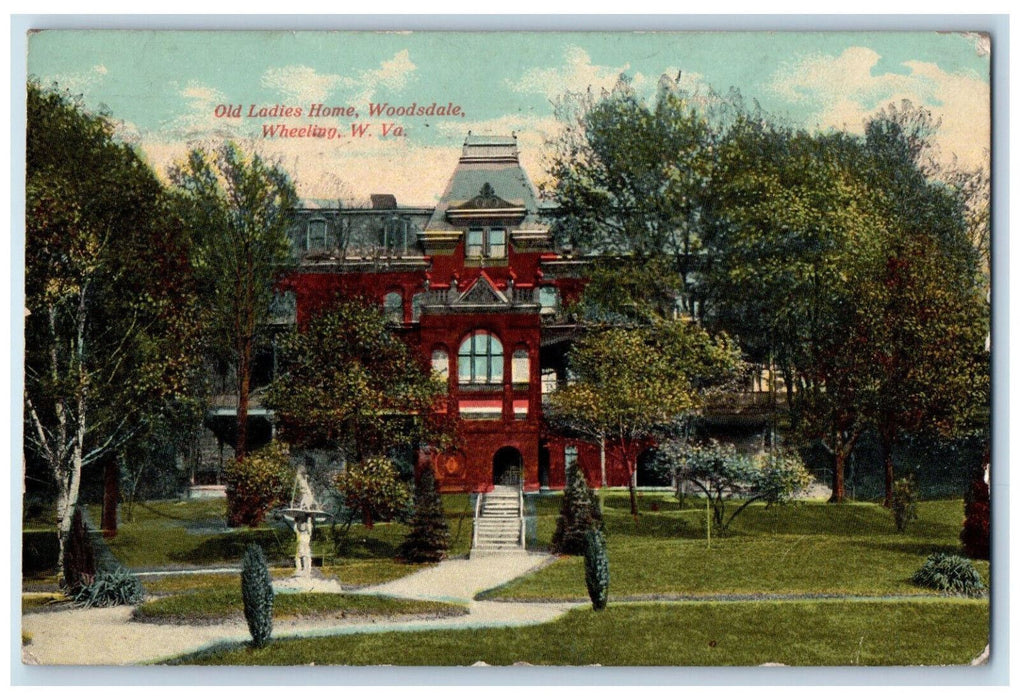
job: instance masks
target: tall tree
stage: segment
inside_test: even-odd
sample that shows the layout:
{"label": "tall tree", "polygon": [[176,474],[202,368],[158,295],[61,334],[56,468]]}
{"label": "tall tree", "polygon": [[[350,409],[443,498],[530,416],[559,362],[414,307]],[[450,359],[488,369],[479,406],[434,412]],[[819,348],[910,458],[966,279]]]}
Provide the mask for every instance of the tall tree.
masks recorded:
{"label": "tall tree", "polygon": [[253,362],[258,336],[272,304],[275,278],[289,259],[288,229],[291,211],[297,205],[297,195],[288,175],[279,165],[267,162],[260,155],[244,153],[237,144],[228,142],[212,152],[201,149],[192,150],[185,162],[171,169],[170,179],[183,193],[195,232],[194,266],[204,285],[203,298],[207,300],[213,348],[229,357],[236,369],[236,406],[237,426],[235,448],[236,459],[243,460],[247,451],[247,426]]}
{"label": "tall tree", "polygon": [[557,236],[596,253],[633,257],[638,270],[649,261],[664,259],[683,284],[688,284],[700,249],[699,228],[703,194],[714,166],[713,150],[719,133],[697,107],[698,97],[678,89],[675,81],[663,75],[656,98],[651,106],[636,95],[623,75],[613,91],[596,98],[590,91],[585,94],[568,93],[555,103],[556,113],[564,128],[560,137],[552,142],[548,166],[550,182],[543,193],[558,202],[560,211],[556,225]]}
{"label": "tall tree", "polygon": [[446,392],[444,384],[434,379],[426,362],[413,354],[407,344],[393,334],[381,309],[363,299],[341,301],[280,341],[281,372],[266,392],[265,403],[275,411],[285,440],[298,444],[331,446],[339,450],[348,461],[361,462],[370,457],[380,457],[399,446],[445,448],[453,437],[444,413],[435,412]]}
{"label": "tall tree", "polygon": [[57,525],[62,562],[84,468],[115,450],[137,431],[145,415],[173,396],[184,393],[194,357],[197,323],[188,257],[188,237],[176,210],[154,175],[130,147],[115,142],[111,121],[103,114],[91,114],[65,94],[29,83],[27,106],[26,274],[25,447],[46,462],[57,484]]}
{"label": "tall tree", "polygon": [[616,452],[628,471],[632,515],[638,515],[636,495],[637,457],[643,446],[661,429],[699,408],[708,389],[722,385],[737,375],[741,362],[737,348],[723,336],[713,339],[700,327],[688,322],[661,322],[650,326],[614,327],[591,331],[578,340],[568,356],[568,363],[577,380],[550,396],[550,411],[552,420],[599,438],[604,436],[610,449]]}
{"label": "tall tree", "polygon": [[958,181],[940,182],[944,174],[931,164],[931,144],[937,125],[928,111],[905,102],[885,108],[867,124],[864,144],[870,159],[869,176],[876,206],[886,222],[886,236],[876,243],[873,259],[861,258],[858,268],[864,275],[857,300],[873,323],[869,338],[877,384],[869,414],[883,455],[886,505],[891,503],[894,478],[893,448],[903,434],[920,432],[946,439],[975,424],[988,408],[989,358],[984,346],[989,326],[987,299],[987,259],[982,248],[981,219],[974,209],[980,197],[969,187],[961,187]]}

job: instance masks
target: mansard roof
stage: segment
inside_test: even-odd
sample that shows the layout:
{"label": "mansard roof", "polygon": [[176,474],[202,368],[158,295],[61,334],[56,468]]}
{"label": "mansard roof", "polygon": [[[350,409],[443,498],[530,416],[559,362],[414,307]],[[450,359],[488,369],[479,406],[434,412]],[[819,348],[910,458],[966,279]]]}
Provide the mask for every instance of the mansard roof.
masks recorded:
{"label": "mansard roof", "polygon": [[505,219],[513,226],[524,229],[544,228],[539,220],[540,205],[533,185],[519,162],[516,138],[512,136],[467,135],[461,157],[427,226],[425,231],[452,231],[464,229],[464,221],[473,218]]}

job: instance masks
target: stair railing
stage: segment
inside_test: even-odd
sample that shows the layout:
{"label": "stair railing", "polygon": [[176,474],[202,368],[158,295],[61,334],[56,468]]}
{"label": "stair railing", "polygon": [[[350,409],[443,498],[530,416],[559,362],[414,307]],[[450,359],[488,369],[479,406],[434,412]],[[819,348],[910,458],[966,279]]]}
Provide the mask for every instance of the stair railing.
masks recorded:
{"label": "stair railing", "polygon": [[482,500],[484,497],[484,492],[480,492],[477,494],[473,525],[473,530],[472,549],[476,548],[478,543],[478,538],[479,522]]}
{"label": "stair railing", "polygon": [[522,548],[525,548],[525,524],[523,500],[523,489],[518,491],[518,513],[520,525],[520,534],[519,543]]}

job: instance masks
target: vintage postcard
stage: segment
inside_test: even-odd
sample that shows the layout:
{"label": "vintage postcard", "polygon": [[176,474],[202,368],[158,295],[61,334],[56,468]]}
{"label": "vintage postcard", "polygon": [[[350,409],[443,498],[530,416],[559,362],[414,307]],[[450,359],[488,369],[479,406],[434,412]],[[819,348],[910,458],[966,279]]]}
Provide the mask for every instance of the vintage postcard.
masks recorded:
{"label": "vintage postcard", "polygon": [[448,32],[41,30],[28,36],[26,102],[24,448],[21,656],[24,665],[609,666],[959,666],[989,660],[991,477],[990,329],[991,37],[980,32]]}

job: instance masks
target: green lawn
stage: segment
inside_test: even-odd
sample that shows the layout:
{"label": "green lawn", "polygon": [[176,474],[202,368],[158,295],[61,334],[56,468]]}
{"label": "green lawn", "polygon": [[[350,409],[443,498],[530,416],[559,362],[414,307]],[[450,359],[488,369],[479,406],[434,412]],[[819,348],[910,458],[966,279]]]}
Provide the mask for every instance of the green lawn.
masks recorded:
{"label": "green lawn", "polygon": [[[442,617],[467,614],[466,606],[437,602],[393,598],[381,596],[334,593],[296,593],[275,595],[273,617],[278,620],[297,618],[322,618],[414,616]],[[131,618],[140,622],[174,624],[207,624],[232,619],[243,619],[243,603],[239,585],[229,589],[213,589],[164,597],[146,602],[135,608]]]}
{"label": "green lawn", "polygon": [[[734,521],[727,536],[713,535],[710,547],[706,545],[704,500],[690,499],[682,510],[671,494],[659,492],[642,494],[642,512],[636,521],[630,516],[627,495],[616,492],[606,497],[605,514],[610,566],[610,599],[717,594],[814,593],[865,595],[928,593],[908,580],[932,551],[959,551],[959,534],[963,517],[963,500],[922,502],[918,505],[919,518],[904,535],[896,533],[891,514],[876,503],[833,504],[810,502],[770,508],[753,504]],[[541,570],[483,594],[483,598],[539,600],[586,600],[583,561],[581,557],[566,557]],[[559,498],[537,499],[537,549],[549,544],[554,530]],[[987,584],[989,563],[976,560],[975,565]]]}
{"label": "green lawn", "polygon": [[616,604],[599,613],[580,608],[549,624],[520,628],[401,632],[277,640],[260,650],[237,644],[173,661],[177,664],[234,665],[443,665],[469,665],[481,660],[493,666],[524,662],[537,665],[697,666],[710,665],[757,665],[768,662],[792,665],[916,665],[967,664],[984,649],[988,636],[988,602],[957,599],[931,599],[920,601],[848,601]]}
{"label": "green lawn", "polygon": [[[135,504],[131,518],[122,517],[116,537],[107,540],[111,550],[121,563],[130,568],[197,565],[237,564],[249,542],[256,542],[261,545],[270,561],[283,565],[293,559],[294,535],[284,523],[270,523],[258,528],[225,528],[225,499],[198,499],[189,501],[160,501]],[[349,572],[358,585],[385,580],[384,575],[398,576],[415,568],[350,566],[368,560],[392,559],[409,527],[398,523],[380,523],[372,528],[365,528],[359,523],[351,527],[346,548],[340,557],[335,556],[329,525],[319,528],[313,543],[314,554],[324,557],[325,566],[340,566],[341,572],[350,567]],[[468,494],[443,495],[451,534],[450,557],[466,554],[470,548],[472,529],[472,514]],[[97,505],[88,509],[93,523],[100,522],[100,510]]]}

